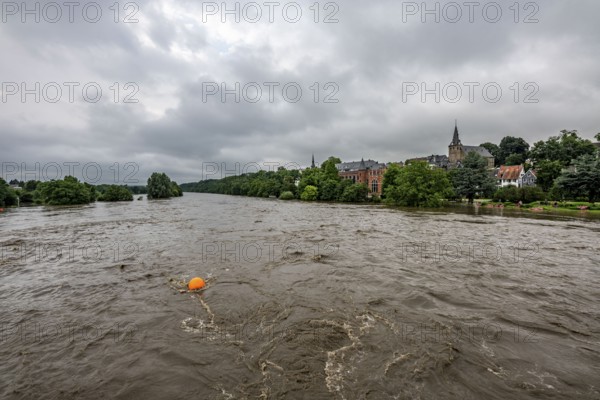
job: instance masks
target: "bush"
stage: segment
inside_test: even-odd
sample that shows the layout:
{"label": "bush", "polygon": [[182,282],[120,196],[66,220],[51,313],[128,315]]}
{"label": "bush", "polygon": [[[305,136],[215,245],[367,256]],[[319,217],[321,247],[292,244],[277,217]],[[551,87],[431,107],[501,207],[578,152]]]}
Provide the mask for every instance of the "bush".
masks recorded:
{"label": "bush", "polygon": [[11,188],[9,186],[4,179],[0,178],[0,207],[17,205],[18,201],[18,197],[15,191]]}
{"label": "bush", "polygon": [[364,184],[358,183],[346,187],[343,192],[340,199],[343,202],[363,202],[367,200],[368,194],[368,187]]}
{"label": "bush", "polygon": [[520,201],[524,203],[530,203],[538,201],[542,201],[546,199],[546,196],[542,189],[538,187],[528,187],[518,188],[515,186],[509,186],[498,189],[495,193],[493,197],[493,201],[498,202],[506,202],[517,203]]}
{"label": "bush", "polygon": [[541,188],[537,187],[524,187],[520,188],[521,196],[521,201],[524,203],[530,203],[538,201],[543,201],[546,199],[546,195]]}
{"label": "bush", "polygon": [[109,185],[102,194],[98,200],[108,202],[129,201],[133,201],[133,197],[132,193],[125,187],[116,185]]}
{"label": "bush", "polygon": [[307,185],[301,195],[301,199],[304,201],[313,201],[317,200],[318,196],[318,191],[317,187],[311,185]]}
{"label": "bush", "polygon": [[171,181],[169,177],[164,173],[159,173],[155,172],[150,177],[147,182],[148,199],[156,199],[176,197],[182,196],[182,191],[180,187],[176,183]]}
{"label": "bush", "polygon": [[75,178],[71,176],[67,176],[62,180],[54,180],[47,182],[43,182],[38,185],[39,197],[42,203],[49,205],[67,205],[86,204],[95,200],[95,189],[90,185],[85,183],[81,183]]}
{"label": "bush", "polygon": [[284,193],[283,191],[279,197],[280,200],[292,200],[295,198],[294,194],[290,191],[285,191]]}

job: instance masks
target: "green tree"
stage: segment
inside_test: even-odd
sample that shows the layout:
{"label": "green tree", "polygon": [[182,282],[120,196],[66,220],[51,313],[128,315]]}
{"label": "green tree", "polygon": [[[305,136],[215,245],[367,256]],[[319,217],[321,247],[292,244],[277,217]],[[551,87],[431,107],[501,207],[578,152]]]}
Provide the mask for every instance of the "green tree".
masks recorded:
{"label": "green tree", "polygon": [[599,199],[600,193],[600,159],[591,155],[583,155],[573,162],[573,168],[563,172],[557,181],[560,188],[572,198],[587,197],[588,201],[593,203]]}
{"label": "green tree", "polygon": [[18,197],[15,191],[8,185],[4,179],[0,178],[0,207],[17,205],[18,201]]}
{"label": "green tree", "polygon": [[473,203],[474,198],[478,194],[487,194],[491,195],[495,189],[495,180],[488,174],[487,167],[487,160],[475,152],[469,152],[463,162],[462,167],[451,170],[450,175],[454,190],[458,196],[467,198],[469,203]]}
{"label": "green tree", "polygon": [[95,193],[92,186],[85,183],[80,183],[75,177],[67,176],[62,180],[53,180],[48,182],[44,182],[37,185],[38,197],[43,204],[52,205],[67,205],[86,204],[95,201]]}
{"label": "green tree", "polygon": [[523,160],[518,164],[520,164],[527,158],[529,151],[529,145],[524,139],[510,136],[505,136],[501,141],[499,147],[498,161],[499,165],[503,165],[507,163],[507,158],[512,155],[515,154],[521,155]]}
{"label": "green tree", "polygon": [[356,183],[346,187],[341,195],[340,200],[344,202],[363,202],[367,200],[369,191],[367,185],[360,183]]}
{"label": "green tree", "polygon": [[108,202],[131,201],[133,200],[133,195],[126,187],[117,185],[109,185],[100,196],[99,199],[101,201]]}
{"label": "green tree", "polygon": [[341,179],[338,172],[336,165],[341,163],[341,159],[332,156],[322,163],[321,168],[322,174],[324,180],[330,179],[338,181]]}
{"label": "green tree", "polygon": [[307,185],[304,189],[301,195],[301,200],[306,201],[313,201],[317,200],[318,196],[318,191],[317,187],[311,185]]}
{"label": "green tree", "polygon": [[319,188],[322,176],[320,168],[309,168],[302,171],[301,179],[299,183],[298,188],[299,193],[303,193],[305,188],[308,186],[313,186]]}
{"label": "green tree", "polygon": [[505,163],[503,164],[510,166],[519,165],[524,164],[524,163],[527,159],[527,158],[526,154],[522,154],[514,153],[505,158]]}
{"label": "green tree", "polygon": [[394,184],[394,183],[399,176],[402,168],[398,164],[390,163],[383,177],[382,186],[382,191],[383,197],[385,197],[386,189]]}
{"label": "green tree", "polygon": [[452,195],[452,187],[445,171],[438,169],[430,169],[427,163],[423,162],[416,162],[408,165],[401,169],[398,176],[392,185],[388,186],[385,193],[387,203],[401,206],[418,207],[438,207],[442,205],[442,200]]}
{"label": "green tree", "polygon": [[592,155],[596,153],[596,148],[590,140],[579,138],[577,130],[568,131],[563,129],[560,135],[551,137],[546,141],[540,141],[535,143],[531,151],[531,157],[537,162],[544,160],[556,161],[560,161],[563,168],[571,165],[572,161],[584,155]]}
{"label": "green tree", "polygon": [[183,194],[182,190],[178,184],[174,181],[171,181],[171,192],[173,197],[179,197],[183,196]]}
{"label": "green tree", "polygon": [[160,173],[154,172],[150,177],[147,182],[148,196],[149,199],[156,199],[169,198],[173,196],[172,189],[171,181],[169,177],[164,173]]}
{"label": "green tree", "polygon": [[557,160],[553,161],[547,160],[541,160],[535,164],[535,171],[537,179],[536,184],[540,186],[543,190],[547,192],[551,189],[553,185],[555,180],[560,176],[562,168],[561,162]]}
{"label": "green tree", "polygon": [[485,142],[487,143],[482,143],[480,146],[488,150],[494,157],[495,162],[495,166],[499,166],[501,165],[499,162],[501,151],[499,146],[495,144],[490,142]]}
{"label": "green tree", "polygon": [[329,178],[320,185],[319,190],[319,199],[325,201],[334,201],[338,198],[339,194],[338,192],[339,188],[339,180]]}

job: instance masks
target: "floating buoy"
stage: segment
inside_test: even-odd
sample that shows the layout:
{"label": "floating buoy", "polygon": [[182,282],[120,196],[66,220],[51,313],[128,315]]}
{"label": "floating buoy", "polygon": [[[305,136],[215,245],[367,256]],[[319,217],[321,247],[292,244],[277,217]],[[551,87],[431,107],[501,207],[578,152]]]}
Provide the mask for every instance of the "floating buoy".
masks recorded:
{"label": "floating buoy", "polygon": [[189,283],[188,284],[188,289],[191,290],[197,290],[201,289],[205,287],[205,281],[201,278],[197,277],[192,279],[191,279]]}

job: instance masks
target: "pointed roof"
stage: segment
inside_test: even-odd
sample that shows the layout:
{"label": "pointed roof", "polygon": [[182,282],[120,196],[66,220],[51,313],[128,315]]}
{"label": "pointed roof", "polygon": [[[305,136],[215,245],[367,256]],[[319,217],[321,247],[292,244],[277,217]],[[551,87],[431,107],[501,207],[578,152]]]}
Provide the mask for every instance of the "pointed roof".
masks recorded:
{"label": "pointed roof", "polygon": [[523,165],[510,166],[502,165],[497,171],[496,175],[497,179],[506,180],[518,180],[521,175],[523,171]]}
{"label": "pointed roof", "polygon": [[312,155],[312,161],[311,168],[315,168],[315,167],[314,152]]}
{"label": "pointed roof", "polygon": [[453,136],[453,139],[450,145],[453,146],[458,146],[462,145],[461,140],[460,142],[459,135],[457,126],[457,122],[455,119],[455,128]]}
{"label": "pointed roof", "polygon": [[362,169],[366,169],[366,164],[365,166],[364,158],[361,158],[360,168]]}

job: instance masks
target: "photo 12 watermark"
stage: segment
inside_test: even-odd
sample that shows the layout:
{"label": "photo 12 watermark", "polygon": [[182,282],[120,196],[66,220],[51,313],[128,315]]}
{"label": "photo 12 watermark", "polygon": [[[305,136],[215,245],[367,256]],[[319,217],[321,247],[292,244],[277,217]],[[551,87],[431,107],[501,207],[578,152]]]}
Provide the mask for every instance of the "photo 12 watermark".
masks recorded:
{"label": "photo 12 watermark", "polygon": [[216,180],[228,177],[237,176],[254,173],[261,171],[270,172],[276,172],[281,169],[285,169],[286,171],[301,170],[302,168],[301,164],[294,162],[253,162],[241,163],[237,162],[233,163],[223,162],[203,162],[201,169],[201,180]]}
{"label": "photo 12 watermark", "polygon": [[282,2],[271,1],[267,2],[202,2],[202,23],[215,22],[226,23],[230,22],[237,23],[250,23],[254,24],[263,22],[274,23],[281,21],[286,23],[295,24],[305,19],[318,23],[332,24],[339,23],[339,15],[340,7],[338,3],[334,2],[311,2],[307,3],[301,2]]}
{"label": "photo 12 watermark", "polygon": [[137,243],[126,241],[121,241],[103,242],[97,241],[83,244],[69,243],[65,241],[43,242],[29,242],[25,241],[17,244],[4,244],[0,245],[0,259],[3,263],[16,265],[46,263],[78,263],[82,264],[103,262],[118,263],[125,261],[131,261],[140,253],[140,249]]}
{"label": "photo 12 watermark", "polygon": [[74,343],[86,343],[95,342],[99,340],[110,340],[116,343],[133,343],[137,341],[135,336],[138,329],[136,325],[129,323],[116,323],[111,325],[89,324],[84,324],[72,322],[51,322],[47,323],[33,322],[21,322],[17,323],[5,322],[0,322],[0,345],[10,346],[19,345],[32,345],[51,342],[60,343],[67,345]]}
{"label": "photo 12 watermark", "polygon": [[138,3],[134,2],[80,2],[76,1],[58,2],[38,2],[25,2],[3,1],[1,4],[1,21],[5,24],[10,23],[35,24],[44,23],[52,24],[61,23],[77,23],[82,22],[94,24],[98,23],[104,19],[109,19],[116,23],[139,23],[138,17],[140,8]]}
{"label": "photo 12 watermark", "polygon": [[91,184],[96,184],[102,181],[110,181],[116,184],[137,184],[141,181],[136,177],[139,170],[139,165],[134,162],[127,162],[123,163],[115,162],[109,165],[95,162],[80,162],[76,161],[64,162],[48,162],[44,163],[38,162],[29,163],[23,162],[8,162],[2,161],[0,164],[1,177],[8,182],[16,179],[23,182],[32,181],[43,181],[58,180],[62,179],[66,176],[72,176],[83,182]]}
{"label": "photo 12 watermark", "polygon": [[224,263],[247,263],[251,264],[264,263],[279,261],[293,261],[302,258],[311,259],[314,261],[320,261],[337,254],[339,250],[339,245],[335,243],[320,243],[310,244],[287,241],[283,242],[273,241],[214,241],[212,242],[201,242],[199,246],[201,250],[201,258],[203,263],[214,262],[216,261]]}
{"label": "photo 12 watermark", "polygon": [[513,244],[502,246],[498,244],[484,243],[459,243],[458,242],[407,242],[399,244],[393,251],[401,263],[438,263],[451,264],[473,262],[487,263],[506,262],[510,264],[535,262],[540,260],[540,247],[538,243],[530,242],[516,242]]}
{"label": "photo 12 watermark", "polygon": [[412,22],[429,23],[449,23],[453,24],[463,22],[473,23],[482,22],[496,24],[505,20],[509,20],[516,24],[521,23],[530,24],[539,23],[538,14],[540,10],[540,5],[536,2],[496,2],[492,1],[486,2],[452,2],[402,2],[402,23]]}
{"label": "photo 12 watermark", "polygon": [[432,102],[439,103],[443,102],[452,104],[461,102],[476,103],[474,102],[498,103],[506,93],[510,93],[510,97],[514,103],[535,104],[540,102],[537,96],[540,90],[539,85],[535,82],[528,82],[524,84],[517,82],[504,86],[496,82],[464,82],[461,84],[457,82],[450,82],[446,83],[438,82],[402,82],[402,102],[407,103],[410,101],[423,103]]}
{"label": "photo 12 watermark", "polygon": [[339,102],[338,95],[340,88],[336,82],[325,82],[327,83],[314,82],[309,86],[303,86],[297,82],[249,82],[245,83],[237,82],[202,82],[202,102],[206,104],[209,100],[218,101],[222,103],[273,103],[283,101],[287,103],[298,103],[304,96],[308,96],[315,103],[335,104]]}
{"label": "photo 12 watermark", "polygon": [[386,316],[391,318],[394,335],[393,340],[405,343],[434,343],[438,344],[463,342],[476,343],[497,343],[503,340],[510,341],[517,343],[537,343],[540,338],[536,328],[522,326],[518,324],[511,326],[502,328],[499,324],[493,323],[478,323],[474,324],[464,323],[455,323],[448,325],[437,322],[425,323],[421,322],[399,321],[395,321],[396,314]]}
{"label": "photo 12 watermark", "polygon": [[85,103],[98,103],[103,97],[103,95],[108,93],[110,99],[115,103],[134,104],[139,102],[137,96],[139,92],[139,87],[137,83],[133,82],[121,83],[115,82],[109,86],[103,86],[96,82],[64,82],[60,83],[56,82],[11,82],[3,81],[0,84],[2,94],[1,99],[2,103],[47,103],[54,104],[62,101],[70,103],[74,103],[78,101]]}

